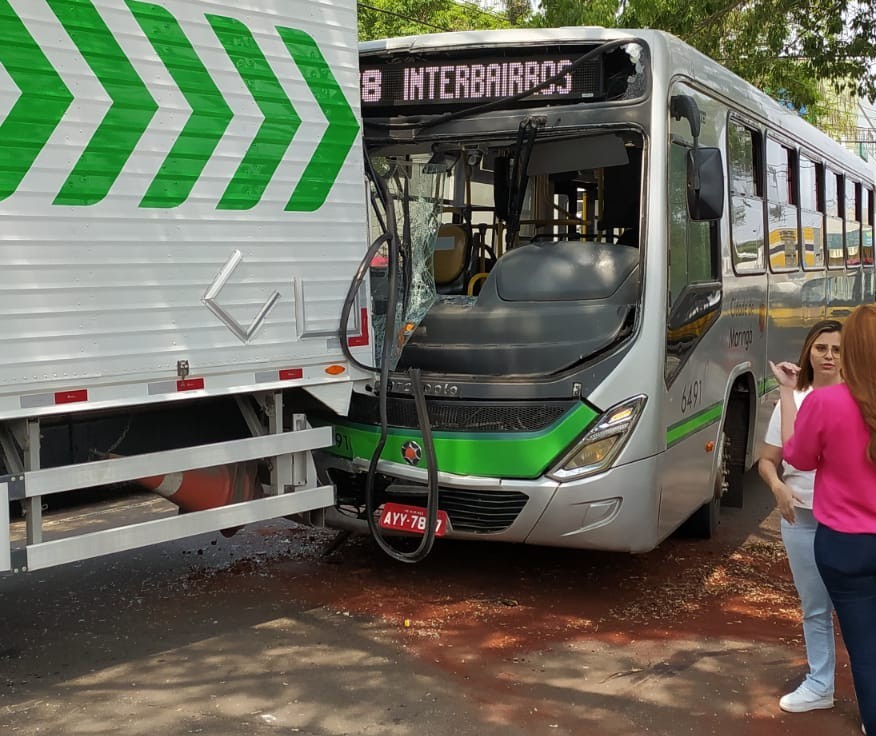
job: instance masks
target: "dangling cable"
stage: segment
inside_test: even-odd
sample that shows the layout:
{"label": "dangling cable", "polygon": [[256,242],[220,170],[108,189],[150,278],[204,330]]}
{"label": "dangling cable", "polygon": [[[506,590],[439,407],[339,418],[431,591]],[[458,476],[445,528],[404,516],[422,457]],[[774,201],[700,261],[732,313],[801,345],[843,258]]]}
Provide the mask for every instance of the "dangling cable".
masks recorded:
{"label": "dangling cable", "polygon": [[[377,366],[366,365],[354,357],[349,347],[348,336],[348,323],[358,292],[379,249],[390,241],[392,232],[394,232],[394,210],[391,216],[388,210],[389,192],[381,188],[382,181],[374,169],[366,150],[365,155],[366,170],[368,177],[375,185],[374,191],[369,186],[370,196],[375,214],[383,230],[383,234],[372,243],[360,264],[347,292],[342,308],[339,335],[342,350],[349,363],[367,371],[378,371]],[[382,203],[386,212],[386,219],[381,217],[378,202]],[[390,230],[389,220],[392,215],[393,230]]]}
{"label": "dangling cable", "polygon": [[342,349],[351,362],[368,370],[373,370],[353,358],[349,349],[347,337],[347,325],[355,298],[374,256],[381,245],[388,244],[388,289],[386,317],[379,373],[379,386],[377,392],[380,423],[380,435],[370,461],[365,483],[366,517],[369,529],[376,543],[387,555],[399,561],[409,563],[419,562],[427,556],[433,547],[438,510],[438,473],[430,422],[419,370],[411,370],[411,376],[415,402],[427,463],[427,498],[426,509],[427,525],[420,544],[413,552],[407,553],[394,548],[384,537],[376,518],[374,482],[380,457],[385,446],[388,433],[387,397],[392,350],[395,344],[398,300],[398,280],[400,269],[400,245],[394,206],[391,195],[384,181],[374,169],[366,150],[365,158],[368,174],[383,205],[385,233],[372,243],[351,284],[342,309],[340,332]]}
{"label": "dangling cable", "polygon": [[418,420],[420,426],[427,463],[427,478],[426,527],[419,545],[413,552],[403,552],[394,547],[385,539],[377,521],[374,493],[374,479],[381,454],[386,441],[387,431],[385,394],[380,395],[381,435],[370,462],[365,487],[367,521],[373,538],[378,545],[387,555],[400,562],[415,563],[425,559],[431,551],[434,544],[436,523],[438,512],[438,479],[437,462],[434,451],[434,444],[419,368],[410,371]]}

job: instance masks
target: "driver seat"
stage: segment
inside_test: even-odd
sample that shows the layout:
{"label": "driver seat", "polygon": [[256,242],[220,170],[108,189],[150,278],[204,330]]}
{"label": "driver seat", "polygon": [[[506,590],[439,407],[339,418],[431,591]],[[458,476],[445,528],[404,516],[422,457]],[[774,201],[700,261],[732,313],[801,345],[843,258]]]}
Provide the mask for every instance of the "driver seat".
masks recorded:
{"label": "driver seat", "polygon": [[466,265],[469,241],[468,235],[465,229],[460,225],[446,222],[439,227],[433,258],[435,281],[437,287],[450,286],[460,278]]}

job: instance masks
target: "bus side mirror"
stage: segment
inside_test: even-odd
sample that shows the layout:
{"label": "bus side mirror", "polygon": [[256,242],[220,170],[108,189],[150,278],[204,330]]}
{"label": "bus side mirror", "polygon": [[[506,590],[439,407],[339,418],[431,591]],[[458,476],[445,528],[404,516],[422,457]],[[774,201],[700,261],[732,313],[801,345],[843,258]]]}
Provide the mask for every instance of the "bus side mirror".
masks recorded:
{"label": "bus side mirror", "polygon": [[697,221],[707,221],[719,219],[723,216],[724,196],[724,181],[722,155],[720,149],[709,147],[698,147],[688,151],[687,170],[687,189],[688,207],[691,219]]}
{"label": "bus side mirror", "polygon": [[698,140],[700,133],[700,126],[701,120],[699,108],[694,98],[688,95],[675,95],[670,98],[670,114],[677,120],[686,119],[689,125],[692,137]]}

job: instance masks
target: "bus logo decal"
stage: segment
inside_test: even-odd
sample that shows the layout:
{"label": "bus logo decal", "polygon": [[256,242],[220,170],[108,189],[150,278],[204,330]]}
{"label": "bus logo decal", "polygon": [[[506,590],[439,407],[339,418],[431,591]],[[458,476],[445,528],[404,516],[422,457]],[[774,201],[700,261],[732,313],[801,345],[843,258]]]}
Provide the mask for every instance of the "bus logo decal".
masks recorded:
{"label": "bus logo decal", "polygon": [[417,442],[408,440],[401,446],[401,454],[404,461],[408,464],[414,466],[418,465],[422,457],[422,448]]}

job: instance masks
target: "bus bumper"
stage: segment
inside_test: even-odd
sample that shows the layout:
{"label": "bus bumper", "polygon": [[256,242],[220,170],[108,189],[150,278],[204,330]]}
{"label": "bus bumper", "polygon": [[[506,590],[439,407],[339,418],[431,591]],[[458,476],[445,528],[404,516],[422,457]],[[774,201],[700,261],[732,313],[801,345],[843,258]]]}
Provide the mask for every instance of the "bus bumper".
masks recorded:
{"label": "bus bumper", "polygon": [[[659,491],[657,487],[657,458],[653,457],[615,467],[604,473],[592,477],[560,484],[546,477],[530,480],[514,480],[439,473],[439,488],[449,496],[460,493],[467,494],[469,507],[482,507],[484,516],[481,522],[486,531],[464,531],[454,525],[452,512],[445,538],[519,543],[572,548],[646,553],[660,542],[658,535]],[[512,522],[500,530],[490,531],[488,515],[493,505],[493,498],[502,494],[514,494],[525,501]],[[425,471],[381,461],[377,472],[396,478],[399,484],[426,485]],[[323,523],[327,526],[361,532],[368,530],[365,520],[352,518],[335,509],[327,509]],[[347,460],[332,457],[327,464],[339,469],[361,473],[363,468]]]}
{"label": "bus bumper", "polygon": [[599,475],[577,481],[555,485],[554,494],[543,513],[525,539],[525,543],[541,545],[634,552],[646,552],[656,547],[660,540],[658,536],[658,521],[660,494],[657,485],[657,458],[653,457],[619,466]]}

